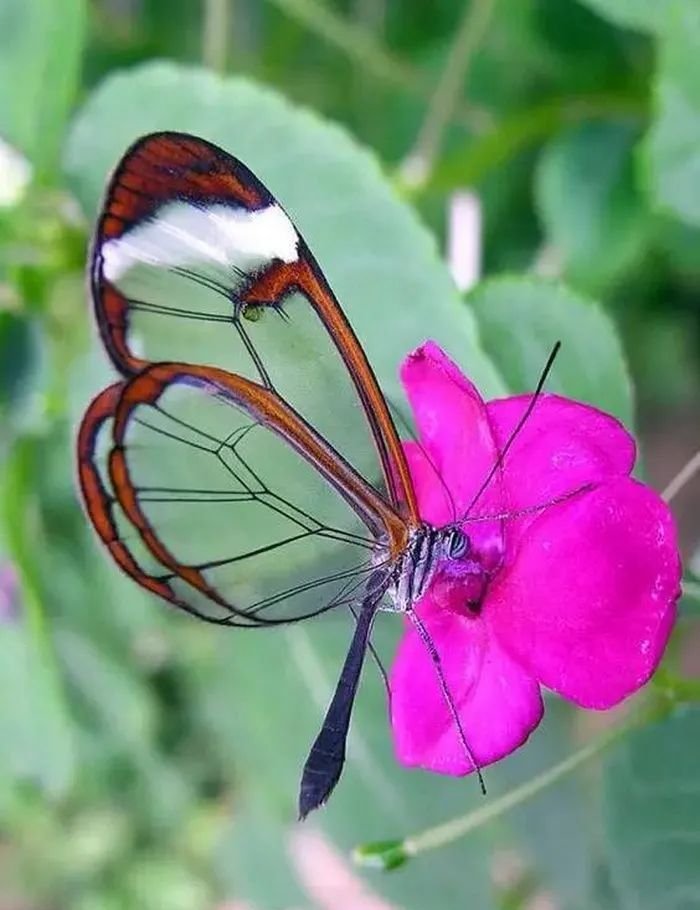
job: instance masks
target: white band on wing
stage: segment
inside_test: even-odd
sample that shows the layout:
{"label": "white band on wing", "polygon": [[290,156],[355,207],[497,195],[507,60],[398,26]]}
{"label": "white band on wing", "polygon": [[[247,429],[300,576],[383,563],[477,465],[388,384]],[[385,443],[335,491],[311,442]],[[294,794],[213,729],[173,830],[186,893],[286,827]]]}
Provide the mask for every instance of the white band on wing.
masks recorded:
{"label": "white band on wing", "polygon": [[203,207],[179,200],[164,205],[148,220],[137,224],[121,236],[107,241],[101,249],[104,277],[115,284],[137,263],[161,267],[184,266],[206,264],[246,271],[256,269],[276,259],[290,264],[298,259],[298,235],[291,222],[276,203],[256,211],[219,204]]}

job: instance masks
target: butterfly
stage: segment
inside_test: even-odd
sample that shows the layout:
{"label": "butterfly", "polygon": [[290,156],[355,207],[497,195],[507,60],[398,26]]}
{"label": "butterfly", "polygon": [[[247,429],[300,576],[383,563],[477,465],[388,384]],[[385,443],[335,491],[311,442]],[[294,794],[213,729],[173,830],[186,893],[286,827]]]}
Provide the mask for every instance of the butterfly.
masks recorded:
{"label": "butterfly", "polygon": [[434,648],[414,608],[442,563],[463,557],[470,543],[459,519],[439,529],[421,520],[409,470],[392,414],[366,356],[321,269],[284,209],[245,165],[215,145],[191,135],[164,131],[139,138],[123,155],[108,183],[89,258],[90,291],[101,342],[121,378],[95,397],[83,417],[76,442],[79,484],[87,517],[115,563],[140,586],[197,618],[221,626],[262,628],[299,621],[334,609],[349,608],[357,621],[337,687],[303,770],[298,803],[301,818],[326,801],[342,774],[352,707],[376,614],[381,608],[397,611],[412,619],[432,656],[443,693],[466,754],[472,758]]}

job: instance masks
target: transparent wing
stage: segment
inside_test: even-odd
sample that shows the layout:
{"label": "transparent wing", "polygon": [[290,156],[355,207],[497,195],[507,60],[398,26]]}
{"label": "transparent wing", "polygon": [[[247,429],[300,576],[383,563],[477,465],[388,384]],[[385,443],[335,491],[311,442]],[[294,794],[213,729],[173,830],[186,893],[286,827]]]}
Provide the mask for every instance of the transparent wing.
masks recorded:
{"label": "transparent wing", "polygon": [[239,161],[206,141],[185,134],[163,133],[144,137],[127,151],[110,181],[94,240],[91,262],[92,293],[102,340],[116,367],[126,376],[133,376],[149,362],[174,361],[225,368],[277,392],[408,520],[417,524],[418,514],[405,459],[390,415],[369,364],[320,269],[288,216],[260,181]]}
{"label": "transparent wing", "polygon": [[263,625],[298,620],[358,599],[376,568],[375,541],[405,534],[405,522],[275,392],[222,370],[178,364],[159,364],[148,368],[132,380],[112,386],[95,399],[84,418],[78,440],[81,490],[90,518],[116,562],[140,584],[179,607],[214,622],[236,625]]}

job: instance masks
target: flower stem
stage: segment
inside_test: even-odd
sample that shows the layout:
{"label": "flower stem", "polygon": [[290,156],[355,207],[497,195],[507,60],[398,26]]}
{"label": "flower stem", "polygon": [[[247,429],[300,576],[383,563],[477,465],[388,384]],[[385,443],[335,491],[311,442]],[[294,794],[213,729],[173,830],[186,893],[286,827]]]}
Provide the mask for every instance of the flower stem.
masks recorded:
{"label": "flower stem", "polygon": [[477,809],[419,833],[405,838],[362,845],[354,849],[353,856],[358,864],[388,869],[395,868],[420,853],[442,847],[491,822],[503,814],[528,801],[608,748],[639,723],[641,715],[637,712],[626,722],[596,738],[562,761],[530,780]]}
{"label": "flower stem", "polygon": [[695,703],[700,702],[700,678],[690,678],[679,676],[663,667],[656,671],[654,678],[654,683],[662,696],[669,704]]}
{"label": "flower stem", "polygon": [[700,471],[700,450],[698,450],[683,466],[677,474],[672,479],[661,494],[662,498],[668,503],[678,495],[683,489]]}
{"label": "flower stem", "polygon": [[675,700],[679,702],[692,703],[700,702],[700,679],[696,678],[686,678],[676,677],[671,680],[672,693]]}
{"label": "flower stem", "polygon": [[404,843],[408,854],[412,855],[442,846],[464,836],[479,827],[493,820],[504,813],[529,800],[575,770],[580,766],[607,748],[620,737],[623,728],[619,728],[605,734],[580,749],[556,765],[532,779],[502,795],[488,804],[462,816],[407,838]]}
{"label": "flower stem", "polygon": [[406,157],[401,169],[406,182],[414,186],[424,183],[432,170],[433,164],[439,153],[445,130],[453,118],[454,112],[459,102],[465,78],[474,55],[485,33],[493,11],[495,0],[467,0],[462,19],[449,52],[444,70],[431,98],[426,115],[413,149]]}
{"label": "flower stem", "polygon": [[222,74],[226,72],[228,51],[228,40],[230,29],[230,4],[233,0],[203,0],[202,51],[202,59],[205,66],[217,73]]}

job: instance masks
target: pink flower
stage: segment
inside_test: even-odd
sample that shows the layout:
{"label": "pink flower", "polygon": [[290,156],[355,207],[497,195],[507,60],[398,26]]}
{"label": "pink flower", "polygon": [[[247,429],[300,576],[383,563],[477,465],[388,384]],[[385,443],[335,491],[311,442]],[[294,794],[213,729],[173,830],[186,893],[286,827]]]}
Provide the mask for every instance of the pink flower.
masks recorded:
{"label": "pink flower", "polygon": [[[463,527],[472,545],[462,563],[442,565],[416,609],[434,641],[470,747],[481,767],[502,758],[524,742],[543,716],[542,685],[585,708],[610,708],[643,685],[657,668],[673,624],[681,571],[674,524],[668,507],[655,492],[629,476],[635,461],[635,441],[616,419],[587,405],[551,394],[543,394]],[[428,342],[405,359],[401,374],[423,444],[405,443],[422,519],[440,527],[465,514],[531,398],[527,395],[486,402],[435,343]],[[439,689],[434,666],[414,628],[408,623],[391,670],[391,714],[396,753],[402,763],[456,776],[472,771]]]}

